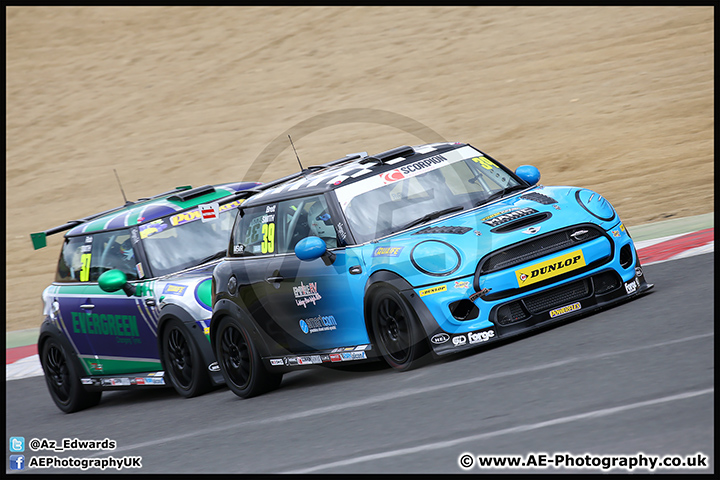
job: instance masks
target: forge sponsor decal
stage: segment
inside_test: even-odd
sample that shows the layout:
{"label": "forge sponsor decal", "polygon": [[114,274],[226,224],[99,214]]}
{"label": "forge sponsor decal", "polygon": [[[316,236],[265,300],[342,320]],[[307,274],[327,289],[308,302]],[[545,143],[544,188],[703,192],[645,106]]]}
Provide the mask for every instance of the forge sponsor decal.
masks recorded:
{"label": "forge sponsor decal", "polygon": [[378,257],[382,256],[389,257],[396,257],[400,254],[404,247],[378,247],[373,250],[372,257]]}
{"label": "forge sponsor decal", "polygon": [[176,284],[167,284],[164,288],[162,292],[163,296],[167,294],[181,296],[183,296],[188,286]]}
{"label": "forge sponsor decal", "polygon": [[483,343],[489,340],[495,336],[495,330],[489,329],[484,331],[470,332],[468,334],[468,343],[471,344]]}
{"label": "forge sponsor decal", "polygon": [[582,267],[586,265],[582,250],[577,250],[570,253],[515,271],[519,287],[523,287],[559,275],[563,274]]}
{"label": "forge sponsor decal", "polygon": [[441,286],[430,287],[432,288],[425,289],[418,291],[419,296],[421,296],[421,297],[437,293],[447,291],[447,285],[439,285]]}
{"label": "forge sponsor decal", "polygon": [[550,317],[553,318],[575,311],[582,309],[580,302],[577,302],[572,304],[550,311]]}
{"label": "forge sponsor decal", "polygon": [[337,322],[333,315],[327,316],[319,316],[306,319],[302,319],[299,321],[299,325],[304,334],[308,334],[336,330],[337,328]]}
{"label": "forge sponsor decal", "polygon": [[71,322],[74,333],[79,333],[95,335],[110,335],[117,336],[117,343],[133,343],[137,344],[142,343],[138,329],[136,317],[128,315],[95,314],[91,314],[83,312],[71,312]]}
{"label": "forge sponsor decal", "polygon": [[509,222],[538,212],[538,211],[532,208],[529,207],[511,211],[497,212],[500,213],[488,219],[482,222],[492,227],[496,227]]}
{"label": "forge sponsor decal", "polygon": [[624,284],[626,291],[627,294],[631,294],[636,292],[639,285],[639,281],[636,279],[631,280],[633,281]]}
{"label": "forge sponsor decal", "polygon": [[436,155],[425,159],[412,163],[379,175],[383,184],[387,184],[436,169],[448,164],[448,159],[442,155]]}

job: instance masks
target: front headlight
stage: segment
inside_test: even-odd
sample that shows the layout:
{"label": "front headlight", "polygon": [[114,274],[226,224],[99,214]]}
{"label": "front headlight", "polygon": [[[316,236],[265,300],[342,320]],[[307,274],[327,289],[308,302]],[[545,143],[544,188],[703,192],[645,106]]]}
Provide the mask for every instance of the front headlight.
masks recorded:
{"label": "front headlight", "polygon": [[59,313],[60,307],[58,302],[57,301],[53,301],[51,305],[49,310],[48,315],[53,322],[57,322],[59,318]]}
{"label": "front headlight", "polygon": [[445,242],[434,240],[427,240],[416,245],[411,251],[410,258],[413,265],[421,272],[433,276],[446,276],[451,274],[457,270],[460,266],[461,260],[459,253],[453,246]]}
{"label": "front headlight", "polygon": [[597,193],[586,189],[581,189],[576,192],[575,196],[576,200],[584,209],[597,218],[604,221],[610,221],[615,218],[616,214],[611,204],[604,197]]}

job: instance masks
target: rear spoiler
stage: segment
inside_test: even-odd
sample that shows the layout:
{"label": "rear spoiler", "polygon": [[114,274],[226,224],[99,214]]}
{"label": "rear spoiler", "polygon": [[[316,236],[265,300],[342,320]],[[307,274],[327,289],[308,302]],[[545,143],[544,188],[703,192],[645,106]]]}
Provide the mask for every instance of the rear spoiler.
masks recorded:
{"label": "rear spoiler", "polygon": [[[129,201],[122,206],[114,208],[95,214],[76,220],[71,220],[66,223],[40,232],[30,234],[34,250],[38,250],[47,246],[47,236],[63,232],[71,229],[77,226],[138,203],[166,196],[171,196],[168,198],[182,201],[214,191],[214,187],[207,185],[193,189],[190,185],[185,186],[179,186],[172,190],[147,198],[142,198],[135,202]],[[253,194],[254,188],[237,192],[229,198],[235,200],[241,198],[245,198]]]}

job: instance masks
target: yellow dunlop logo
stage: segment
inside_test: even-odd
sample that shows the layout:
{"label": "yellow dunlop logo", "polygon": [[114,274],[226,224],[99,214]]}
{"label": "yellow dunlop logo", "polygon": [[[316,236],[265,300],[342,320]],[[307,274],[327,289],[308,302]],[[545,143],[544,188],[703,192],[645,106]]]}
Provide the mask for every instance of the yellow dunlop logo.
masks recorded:
{"label": "yellow dunlop logo", "polygon": [[440,286],[432,287],[427,289],[421,290],[418,293],[421,297],[441,292],[447,291],[447,285],[442,285]]}
{"label": "yellow dunlop logo", "polygon": [[516,270],[515,273],[520,287],[526,286],[582,267],[586,265],[582,250],[578,250],[525,268],[521,270]]}
{"label": "yellow dunlop logo", "polygon": [[581,309],[581,305],[578,301],[576,303],[562,307],[558,309],[550,311],[550,317],[552,318]]}

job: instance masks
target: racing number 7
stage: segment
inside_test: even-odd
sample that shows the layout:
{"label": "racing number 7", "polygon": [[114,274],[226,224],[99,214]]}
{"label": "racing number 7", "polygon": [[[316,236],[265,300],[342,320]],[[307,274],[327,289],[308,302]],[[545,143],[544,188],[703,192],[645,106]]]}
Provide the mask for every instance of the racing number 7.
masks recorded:
{"label": "racing number 7", "polygon": [[274,244],[275,224],[273,223],[262,224],[262,229],[263,239],[261,245],[261,250],[262,254],[270,253],[274,253]]}
{"label": "racing number 7", "polygon": [[86,253],[81,255],[81,268],[79,276],[79,280],[82,282],[85,282],[89,280],[90,268],[91,254]]}

